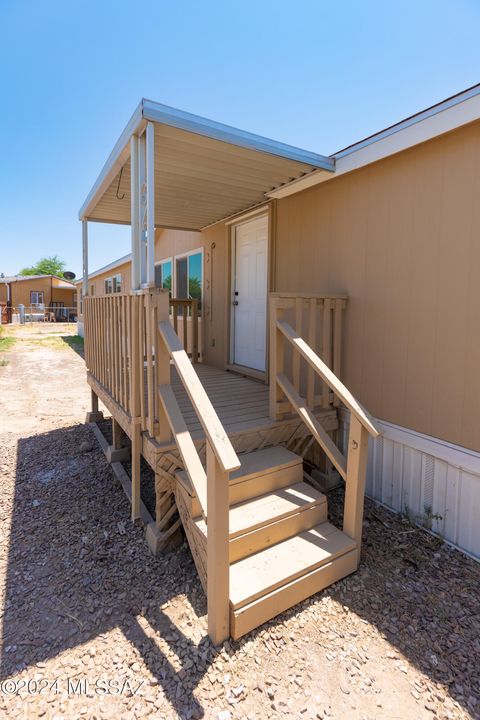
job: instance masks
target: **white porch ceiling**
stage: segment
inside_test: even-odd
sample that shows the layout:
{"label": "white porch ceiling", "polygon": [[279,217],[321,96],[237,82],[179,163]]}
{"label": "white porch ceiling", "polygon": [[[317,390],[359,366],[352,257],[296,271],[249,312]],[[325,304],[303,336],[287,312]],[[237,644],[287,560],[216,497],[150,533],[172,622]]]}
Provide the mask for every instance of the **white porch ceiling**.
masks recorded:
{"label": "white porch ceiling", "polygon": [[130,150],[129,141],[132,134],[141,134],[148,120],[155,123],[155,226],[192,229],[197,230],[265,201],[268,192],[319,168],[334,172],[334,163],[332,159],[264,138],[148,101],[143,100],[112,152],[80,212],[80,219],[130,224]]}

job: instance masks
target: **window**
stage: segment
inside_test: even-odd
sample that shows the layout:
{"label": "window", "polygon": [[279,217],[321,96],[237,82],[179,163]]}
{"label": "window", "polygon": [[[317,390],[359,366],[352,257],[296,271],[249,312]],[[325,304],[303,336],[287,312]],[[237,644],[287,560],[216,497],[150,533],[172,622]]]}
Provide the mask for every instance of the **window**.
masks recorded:
{"label": "window", "polygon": [[105,294],[120,293],[122,292],[122,275],[120,274],[115,275],[115,276],[105,279],[104,283],[105,289]]}
{"label": "window", "polygon": [[33,305],[39,305],[44,303],[44,292],[42,291],[31,291],[30,294],[30,304]]}
{"label": "window", "polygon": [[122,291],[122,274],[118,274],[113,277],[113,292],[116,293],[121,293]]}
{"label": "window", "polygon": [[175,271],[176,275],[175,282],[175,297],[181,298],[197,299],[199,311],[201,308],[203,285],[203,270],[202,266],[203,252],[195,252],[185,256],[175,258]]}
{"label": "window", "polygon": [[155,287],[167,289],[171,291],[172,289],[172,260],[170,259],[159,262],[155,266]]}
{"label": "window", "polygon": [[83,315],[83,291],[81,288],[79,291],[80,311],[79,309],[80,315]]}
{"label": "window", "polygon": [[89,292],[90,296],[94,296],[95,294],[95,286],[93,283],[91,286],[90,284],[90,288]]}

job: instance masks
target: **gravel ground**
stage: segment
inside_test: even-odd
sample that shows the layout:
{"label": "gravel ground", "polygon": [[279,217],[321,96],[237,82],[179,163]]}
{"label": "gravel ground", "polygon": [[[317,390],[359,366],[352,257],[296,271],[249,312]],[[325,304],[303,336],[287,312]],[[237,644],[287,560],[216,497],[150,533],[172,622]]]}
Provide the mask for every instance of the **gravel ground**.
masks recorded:
{"label": "gravel ground", "polygon": [[[25,337],[8,352],[8,365],[0,367],[0,432],[2,620],[0,684],[0,717],[31,718],[219,718],[389,718],[480,718],[479,565],[376,505],[367,501],[361,569],[357,573],[280,616],[238,642],[228,642],[216,650],[206,635],[206,601],[187,545],[155,560],[148,551],[141,531],[129,522],[129,506],[88,426],[81,424],[89,399],[81,356],[65,343],[65,350]],[[342,493],[329,497],[333,520],[338,520]],[[22,378],[29,367],[28,389]]]}

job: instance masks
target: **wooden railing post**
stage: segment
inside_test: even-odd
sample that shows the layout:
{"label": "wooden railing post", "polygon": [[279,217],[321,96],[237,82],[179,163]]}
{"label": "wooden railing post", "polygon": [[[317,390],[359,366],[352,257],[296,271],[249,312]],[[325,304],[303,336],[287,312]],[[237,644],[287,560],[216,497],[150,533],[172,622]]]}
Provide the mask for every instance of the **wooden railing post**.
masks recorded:
{"label": "wooden railing post", "polygon": [[362,534],[364,499],[368,450],[368,432],[353,413],[351,413],[348,443],[347,470],[345,489],[345,496],[343,530],[347,535],[356,541],[357,546],[358,562],[360,557]]}
{"label": "wooden railing post", "polygon": [[276,296],[270,295],[269,302],[269,397],[270,416],[272,420],[276,420],[281,418],[281,414],[278,410],[277,404],[282,400],[282,391],[278,384],[276,379],[278,375],[283,373],[284,365],[284,340],[283,335],[277,330],[277,320],[283,318],[283,309],[279,307],[279,300]]}
{"label": "wooden railing post", "polygon": [[192,301],[191,324],[192,322],[192,362],[197,363],[199,359],[198,354],[198,300],[194,299]]}
{"label": "wooden railing post", "polygon": [[[160,321],[169,321],[169,295],[167,291],[163,291],[158,293],[156,297],[156,355],[155,359],[156,367],[156,386],[158,395],[158,389],[162,386],[171,384],[170,369],[170,355],[164,341],[159,332],[158,325]],[[166,413],[163,405],[160,401],[158,404],[158,429],[156,439],[159,443],[171,441],[171,434],[170,427]]]}
{"label": "wooden railing post", "polygon": [[208,510],[207,523],[208,530],[207,539],[207,592],[208,632],[213,644],[218,645],[230,636],[229,601],[229,473],[223,471],[209,442],[207,442],[207,506]]}

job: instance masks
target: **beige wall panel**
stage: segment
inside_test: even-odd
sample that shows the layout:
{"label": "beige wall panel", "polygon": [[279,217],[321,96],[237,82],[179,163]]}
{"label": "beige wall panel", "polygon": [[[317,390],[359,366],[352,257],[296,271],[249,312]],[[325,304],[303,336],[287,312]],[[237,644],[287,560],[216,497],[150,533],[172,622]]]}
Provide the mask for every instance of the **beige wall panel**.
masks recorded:
{"label": "beige wall panel", "polygon": [[44,278],[38,278],[30,280],[24,280],[15,282],[11,284],[12,292],[12,303],[16,308],[19,304],[30,305],[30,291],[44,291],[44,304],[47,305],[51,302],[51,280],[49,276]]}
{"label": "beige wall panel", "polygon": [[73,297],[76,290],[72,290],[64,288],[53,288],[52,291],[51,302],[63,302],[65,307],[74,307]]}
{"label": "beige wall panel", "polygon": [[118,274],[122,274],[122,293],[129,293],[131,290],[131,265],[129,261],[113,269],[100,274],[89,280],[89,293],[91,285],[94,285],[94,296],[100,296],[105,295],[105,280]]}
{"label": "beige wall panel", "polygon": [[277,291],[346,292],[350,298],[345,316],[344,379],[350,388],[376,417],[480,451],[480,332],[480,295],[478,273],[480,266],[480,126],[478,122],[397,155],[277,202],[275,271]]}
{"label": "beige wall panel", "polygon": [[[465,365],[468,332],[475,332],[479,341],[479,324],[468,327],[469,272],[472,254],[472,218],[474,207],[478,201],[473,192],[475,177],[479,170],[478,136],[472,135],[469,143],[458,143],[454,135],[445,138],[444,151],[444,182],[442,198],[438,256],[437,323],[437,334],[435,348],[435,362],[432,413],[433,434],[438,435],[440,430],[446,433],[453,442],[460,442],[461,436],[463,404],[469,388],[465,386]],[[480,420],[478,414],[476,421],[479,428]]]}
{"label": "beige wall panel", "polygon": [[202,238],[201,233],[192,231],[171,230],[165,229],[157,229],[155,235],[155,261],[166,259],[176,255],[180,255],[191,251],[202,246]]}
{"label": "beige wall panel", "polygon": [[473,205],[469,265],[466,272],[465,281],[469,290],[467,302],[466,320],[467,326],[465,353],[465,363],[463,376],[459,376],[457,388],[463,400],[461,435],[467,447],[479,449],[480,439],[479,416],[480,418],[480,382],[479,377],[480,357],[480,223],[480,138],[477,136],[475,177],[472,184],[473,190]]}
{"label": "beige wall panel", "polygon": [[227,296],[228,291],[230,267],[229,263],[228,232],[224,224],[220,224],[212,227],[202,233],[204,246],[205,286],[205,354],[206,362],[220,368],[224,368],[227,355],[228,339],[228,315],[230,307]]}

